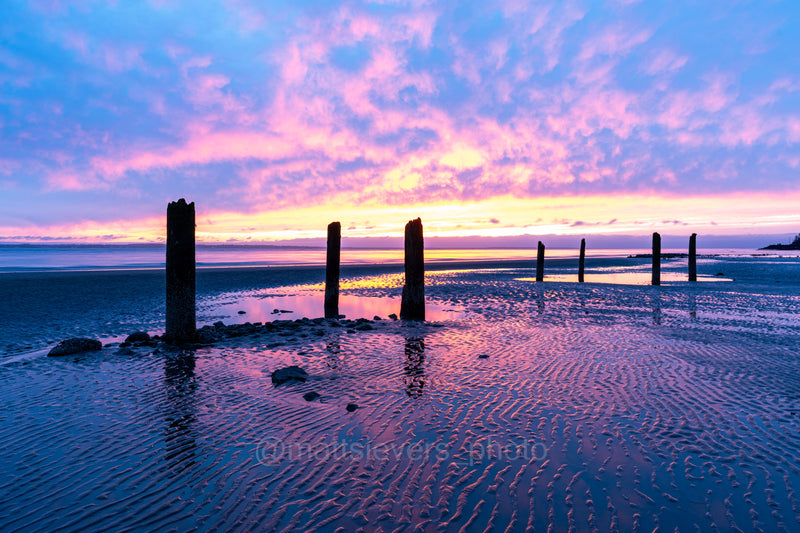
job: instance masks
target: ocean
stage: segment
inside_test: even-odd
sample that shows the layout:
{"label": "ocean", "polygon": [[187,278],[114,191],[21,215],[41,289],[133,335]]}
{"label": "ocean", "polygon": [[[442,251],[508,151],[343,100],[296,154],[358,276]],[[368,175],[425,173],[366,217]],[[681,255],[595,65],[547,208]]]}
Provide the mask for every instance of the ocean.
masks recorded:
{"label": "ocean", "polygon": [[[32,271],[158,269],[165,266],[165,251],[163,245],[28,245],[0,244],[0,272],[28,272]],[[325,265],[325,248],[272,246],[200,245],[196,249],[197,268],[276,266],[302,266]],[[426,262],[461,262],[506,260],[535,261],[536,249],[425,249]],[[343,264],[403,264],[403,249],[350,249],[344,248],[341,258]],[[744,257],[754,255],[797,256],[800,252],[792,251],[762,251],[751,249],[705,249],[698,252],[702,254]],[[650,253],[648,249],[590,249],[586,252],[588,257],[624,257],[630,255]],[[562,258],[577,257],[578,249],[547,249],[547,258]],[[687,253],[684,249],[665,249],[661,253]]]}

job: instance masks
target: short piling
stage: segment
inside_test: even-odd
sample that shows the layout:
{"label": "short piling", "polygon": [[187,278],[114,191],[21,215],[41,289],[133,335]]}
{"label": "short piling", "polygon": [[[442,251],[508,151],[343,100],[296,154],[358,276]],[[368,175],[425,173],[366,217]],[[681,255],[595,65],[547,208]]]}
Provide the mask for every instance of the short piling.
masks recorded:
{"label": "short piling", "polygon": [[585,249],[586,247],[585,238],[581,239],[579,260],[578,271],[578,282],[583,283],[584,281],[585,257]]}
{"label": "short piling", "polygon": [[543,282],[544,266],[545,246],[540,240],[538,243],[537,259],[536,274],[536,282]]}
{"label": "short piling", "polygon": [[405,227],[405,258],[404,262],[405,274],[405,282],[402,292],[400,318],[406,320],[425,320],[424,275],[424,254],[423,231],[421,219],[417,218],[408,222]]}
{"label": "short piling", "polygon": [[690,282],[696,282],[697,280],[696,248],[696,240],[698,234],[694,233],[690,236],[689,245],[688,270]]}
{"label": "short piling", "polygon": [[653,233],[652,252],[652,285],[660,285],[661,279],[661,238],[658,232]]}
{"label": "short piling", "polygon": [[339,309],[338,305],[339,299],[340,259],[341,243],[341,226],[340,222],[331,222],[327,228],[327,245],[326,268],[326,276],[324,306],[324,313],[326,318],[338,318],[339,314]]}
{"label": "short piling", "polygon": [[196,294],[195,231],[195,206],[193,202],[189,204],[182,198],[176,202],[169,203],[167,210],[166,271],[166,319],[165,338],[171,342],[181,343],[194,341],[196,334],[196,315],[195,298]]}

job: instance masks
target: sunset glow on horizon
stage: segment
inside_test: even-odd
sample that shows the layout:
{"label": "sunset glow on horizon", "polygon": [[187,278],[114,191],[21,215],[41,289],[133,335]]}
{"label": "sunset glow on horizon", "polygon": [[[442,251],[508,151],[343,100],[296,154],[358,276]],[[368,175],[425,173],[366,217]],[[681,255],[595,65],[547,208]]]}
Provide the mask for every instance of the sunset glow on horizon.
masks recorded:
{"label": "sunset glow on horizon", "polygon": [[798,233],[800,223],[800,6],[790,2],[695,3],[616,0],[601,2],[398,3],[213,1],[11,1],[0,25],[0,242],[163,242],[166,204],[181,197],[196,203],[198,242],[281,242],[323,237],[328,221],[340,220],[348,237],[396,237],[410,218],[422,217],[427,237],[504,237],[522,235],[643,235],[657,230],[721,235]]}

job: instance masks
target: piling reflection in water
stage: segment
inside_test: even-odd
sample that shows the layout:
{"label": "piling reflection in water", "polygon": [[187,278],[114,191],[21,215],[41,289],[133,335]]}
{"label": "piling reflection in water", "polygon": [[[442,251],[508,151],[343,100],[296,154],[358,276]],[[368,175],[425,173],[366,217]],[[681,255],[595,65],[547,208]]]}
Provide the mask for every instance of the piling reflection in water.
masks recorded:
{"label": "piling reflection in water", "polygon": [[195,356],[193,351],[183,350],[165,355],[164,361],[166,402],[164,416],[166,424],[165,433],[165,457],[169,470],[169,477],[175,476],[195,462],[197,444],[196,443],[197,434],[195,426],[197,421],[195,395],[197,387],[195,372]]}
{"label": "piling reflection in water", "polygon": [[651,299],[652,312],[653,316],[653,325],[662,325],[662,307],[661,294],[657,292]]}
{"label": "piling reflection in water", "polygon": [[405,390],[407,395],[412,398],[417,398],[423,395],[425,382],[424,366],[425,360],[425,345],[424,338],[418,337],[412,337],[405,340],[405,356],[403,381],[405,385]]}
{"label": "piling reflection in water", "polygon": [[536,298],[537,310],[539,314],[543,314],[545,309],[545,304],[544,289],[540,285],[536,285]]}
{"label": "piling reflection in water", "polygon": [[333,340],[326,343],[325,352],[325,364],[330,368],[334,370],[338,370],[341,366],[341,347],[339,341]]}
{"label": "piling reflection in water", "polygon": [[689,315],[691,321],[697,321],[697,308],[696,295],[693,293],[689,293]]}

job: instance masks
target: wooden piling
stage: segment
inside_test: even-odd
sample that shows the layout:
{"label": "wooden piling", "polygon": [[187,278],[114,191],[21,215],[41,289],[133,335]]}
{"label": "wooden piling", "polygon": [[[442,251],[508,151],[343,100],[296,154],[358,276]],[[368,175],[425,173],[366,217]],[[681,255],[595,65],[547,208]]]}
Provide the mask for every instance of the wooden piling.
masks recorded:
{"label": "wooden piling", "polygon": [[658,232],[653,233],[652,252],[652,285],[660,285],[661,277],[661,238]]}
{"label": "wooden piling", "polygon": [[333,222],[328,225],[327,232],[326,280],[325,286],[324,309],[325,318],[338,318],[339,314],[339,306],[338,308],[339,294],[340,261],[341,239],[341,226],[340,222]]}
{"label": "wooden piling", "polygon": [[696,250],[696,242],[697,234],[693,233],[690,237],[689,246],[689,256],[688,261],[689,281],[691,282],[697,282]]}
{"label": "wooden piling", "polygon": [[166,273],[166,322],[165,337],[168,341],[180,343],[194,341],[196,334],[195,282],[196,274],[195,251],[195,206],[193,202],[189,204],[182,198],[176,202],[169,203],[167,210]]}
{"label": "wooden piling", "polygon": [[540,240],[538,243],[537,259],[536,276],[536,282],[542,282],[543,280],[544,266],[545,246]]}
{"label": "wooden piling", "polygon": [[424,277],[424,252],[422,220],[418,218],[408,222],[405,227],[405,258],[404,262],[405,274],[405,282],[402,293],[400,317],[405,320],[425,320]]}
{"label": "wooden piling", "polygon": [[586,247],[585,238],[581,239],[579,261],[578,278],[578,282],[583,283],[584,281],[585,257],[585,249]]}

